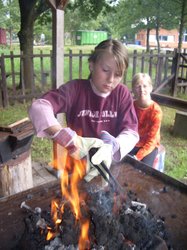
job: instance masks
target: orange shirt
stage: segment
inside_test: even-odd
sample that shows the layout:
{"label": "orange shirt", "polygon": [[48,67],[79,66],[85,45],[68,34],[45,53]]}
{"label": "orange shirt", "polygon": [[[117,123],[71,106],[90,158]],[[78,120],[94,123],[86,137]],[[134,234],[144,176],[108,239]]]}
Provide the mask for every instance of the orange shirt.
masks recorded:
{"label": "orange shirt", "polygon": [[138,107],[136,101],[134,101],[134,104],[138,119],[138,131],[140,138],[139,142],[136,145],[136,147],[140,147],[141,148],[136,155],[137,159],[141,160],[147,155],[153,151],[156,146],[157,148],[160,144],[160,131],[162,116],[162,111],[160,107],[154,100],[150,106],[146,108],[142,108]]}

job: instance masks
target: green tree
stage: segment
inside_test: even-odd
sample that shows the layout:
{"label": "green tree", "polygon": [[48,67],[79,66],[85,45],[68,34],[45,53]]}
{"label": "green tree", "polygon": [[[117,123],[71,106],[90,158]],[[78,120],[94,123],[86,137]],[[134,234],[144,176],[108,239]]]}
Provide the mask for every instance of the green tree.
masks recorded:
{"label": "green tree", "polygon": [[[33,52],[34,30],[34,24],[37,19],[44,13],[49,10],[49,6],[45,0],[19,0],[20,11],[21,17],[21,25],[19,33],[18,31],[18,35],[20,42],[20,49],[23,54],[25,59],[23,65],[24,77],[24,81],[26,88],[31,88],[33,80],[33,65],[32,58]],[[105,0],[96,1],[94,0],[75,0],[73,1],[69,1],[68,7],[73,11],[79,8],[82,15],[83,19],[81,20],[95,19],[103,9],[105,7],[109,6]],[[118,0],[113,0],[110,2],[115,2]],[[57,5],[60,1],[56,1]]]}
{"label": "green tree", "polygon": [[178,48],[180,52],[182,47],[183,35],[186,28],[187,30],[187,1],[185,0],[178,0],[176,1],[172,0],[173,6],[174,8],[172,10],[173,16],[174,16],[176,21],[178,25],[179,35],[179,37]]}
{"label": "green tree", "polygon": [[33,52],[34,30],[34,24],[37,18],[43,13],[49,9],[49,6],[45,0],[19,0],[21,19],[20,32],[19,30],[18,35],[20,43],[20,48],[21,52],[24,56],[23,65],[24,79],[24,83],[26,88],[31,88],[33,81],[34,74],[33,67],[33,63],[32,58]]}
{"label": "green tree", "polygon": [[[103,7],[103,8],[99,14],[97,15],[96,19],[89,19],[89,17],[87,21],[85,17],[82,13],[82,8],[76,8],[72,10],[72,8],[68,8],[68,5],[65,11],[65,23],[64,28],[65,26],[65,32],[69,33],[71,34],[72,44],[74,41],[74,37],[75,31],[80,30],[102,30],[110,32],[108,26],[106,22],[106,7]],[[107,8],[110,12],[111,14],[112,9],[113,8]]]}
{"label": "green tree", "polygon": [[[128,38],[130,34],[132,38],[138,31],[143,29],[147,30],[147,46],[146,50],[149,51],[149,34],[151,29],[156,29],[156,34],[157,44],[158,50],[160,50],[159,37],[159,29],[162,28],[170,29],[178,27],[180,22],[180,28],[182,24],[184,31],[184,27],[187,13],[186,8],[187,10],[186,4],[187,6],[186,0],[167,0],[163,1],[157,0],[130,0],[132,1],[125,0],[121,0],[118,5],[116,9],[116,14],[109,18],[113,19],[112,26],[112,30],[117,31],[117,35],[124,36],[125,34]],[[181,35],[182,33],[182,29],[179,29]]]}
{"label": "green tree", "polygon": [[9,35],[10,47],[11,47],[13,36],[18,33],[20,22],[20,15],[18,1],[16,0],[7,0],[5,1],[1,0],[0,3],[0,27],[2,27],[6,29],[8,31]]}

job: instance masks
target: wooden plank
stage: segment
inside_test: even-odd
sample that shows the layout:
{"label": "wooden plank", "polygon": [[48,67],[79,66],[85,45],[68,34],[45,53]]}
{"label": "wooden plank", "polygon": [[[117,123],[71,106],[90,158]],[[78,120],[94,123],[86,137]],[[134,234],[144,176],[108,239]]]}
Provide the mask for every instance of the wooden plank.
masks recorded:
{"label": "wooden plank", "polygon": [[181,81],[187,81],[187,78],[182,77],[178,77],[178,80]]}
{"label": "wooden plank", "polygon": [[179,83],[178,82],[177,87],[187,87],[187,82],[185,83]]}
{"label": "wooden plank", "polygon": [[187,111],[187,101],[185,100],[164,95],[155,93],[151,93],[152,99],[159,103],[161,105],[162,105],[176,109],[182,110],[183,111]]}
{"label": "wooden plank", "polygon": [[187,65],[183,64],[179,64],[179,67],[186,68],[187,68]]}
{"label": "wooden plank", "polygon": [[187,58],[185,57],[187,54],[183,53],[181,53],[181,56],[185,62],[187,62]]}
{"label": "wooden plank", "polygon": [[173,79],[174,79],[175,75],[173,74],[169,77],[162,83],[157,87],[154,89],[154,93],[157,93],[167,85],[170,84]]}
{"label": "wooden plank", "polygon": [[134,50],[133,57],[133,64],[132,77],[136,74],[137,60],[138,55],[137,50]]}
{"label": "wooden plank", "polygon": [[17,131],[17,130],[21,128],[23,129],[23,127],[27,127],[31,128],[33,127],[28,117],[26,117],[16,122],[6,126],[0,126],[0,131],[12,132],[13,133]]}
{"label": "wooden plank", "polygon": [[73,73],[72,75],[73,71],[73,61],[72,50],[69,50],[69,80],[72,80]]}
{"label": "wooden plank", "polygon": [[13,92],[14,95],[18,94],[16,92],[16,84],[15,75],[16,75],[15,71],[15,67],[13,66],[15,66],[14,61],[14,55],[12,50],[10,54],[11,64],[12,78]]}
{"label": "wooden plank", "polygon": [[144,67],[145,61],[145,52],[143,49],[141,59],[141,71],[143,74],[144,70],[145,65]]}
{"label": "wooden plank", "polygon": [[2,93],[2,101],[3,107],[4,107],[8,106],[9,102],[8,95],[7,85],[6,78],[5,61],[5,59],[4,54],[1,54],[0,59],[0,66],[2,67],[0,67],[2,78],[1,85],[2,91],[1,95]]}
{"label": "wooden plank", "polygon": [[153,61],[153,52],[151,49],[150,53],[149,64],[149,74],[152,79],[152,75]]}
{"label": "wooden plank", "polygon": [[83,59],[82,61],[83,57],[83,54],[81,49],[79,52],[79,79],[82,79],[82,69]]}

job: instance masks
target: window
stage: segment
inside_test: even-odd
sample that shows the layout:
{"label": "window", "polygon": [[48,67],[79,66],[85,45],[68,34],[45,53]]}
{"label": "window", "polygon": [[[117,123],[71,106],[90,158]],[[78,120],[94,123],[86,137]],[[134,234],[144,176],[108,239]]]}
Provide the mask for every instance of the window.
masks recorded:
{"label": "window", "polygon": [[162,41],[168,41],[168,36],[162,35],[160,37],[159,35],[159,40]]}
{"label": "window", "polygon": [[183,37],[183,42],[187,42],[187,34],[184,34]]}
{"label": "window", "polygon": [[160,35],[159,38],[160,41],[167,42],[165,41],[170,42],[174,42],[174,36],[170,35],[166,36],[168,35]]}

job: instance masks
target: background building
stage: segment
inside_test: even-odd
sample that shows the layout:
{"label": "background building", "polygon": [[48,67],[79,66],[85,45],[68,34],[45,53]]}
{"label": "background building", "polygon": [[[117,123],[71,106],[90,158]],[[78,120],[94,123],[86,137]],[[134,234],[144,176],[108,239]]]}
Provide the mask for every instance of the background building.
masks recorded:
{"label": "background building", "polygon": [[[159,29],[159,33],[160,47],[163,48],[177,48],[178,46],[179,33],[177,29],[168,30],[164,29]],[[146,39],[147,31],[145,30],[141,30],[136,36],[136,44],[138,44],[146,47],[147,40]],[[155,31],[154,29],[150,31],[149,41],[150,47],[157,47],[156,34],[156,29]],[[187,32],[185,32],[183,38],[182,47],[183,49],[187,48]]]}

